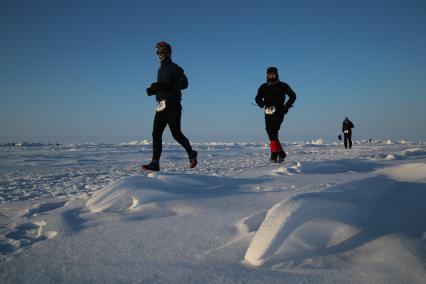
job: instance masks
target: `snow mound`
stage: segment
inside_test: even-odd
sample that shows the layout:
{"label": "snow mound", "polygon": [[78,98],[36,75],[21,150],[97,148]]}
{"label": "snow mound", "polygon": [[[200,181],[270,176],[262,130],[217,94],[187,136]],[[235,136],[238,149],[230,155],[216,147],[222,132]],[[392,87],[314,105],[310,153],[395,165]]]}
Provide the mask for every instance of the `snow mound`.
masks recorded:
{"label": "snow mound", "polygon": [[316,145],[323,145],[324,143],[323,144],[323,139],[319,138],[321,139],[313,140],[312,139],[311,144]]}
{"label": "snow mound", "polygon": [[409,148],[402,152],[401,156],[408,158],[421,158],[426,157],[426,152],[424,148]]}
{"label": "snow mound", "polygon": [[406,164],[386,168],[375,171],[378,173],[387,176],[395,180],[403,182],[417,182],[426,183],[426,163],[412,163]]}
{"label": "snow mound", "polygon": [[416,163],[387,168],[376,171],[377,176],[339,185],[325,192],[308,193],[291,196],[276,204],[270,209],[251,242],[245,254],[244,261],[248,264],[259,267],[267,262],[274,264],[296,259],[301,259],[345,252],[356,249],[361,246],[373,243],[376,239],[393,234],[405,234],[411,236],[421,237],[426,229],[426,219],[417,216],[426,216],[426,208],[422,203],[426,195],[422,182],[426,182],[426,163]]}
{"label": "snow mound", "polygon": [[[316,218],[313,216],[323,216],[323,218],[332,216],[334,213],[346,211],[345,215],[355,214],[356,210],[356,206],[342,202],[335,202],[318,198],[307,196],[303,195],[291,197],[273,206],[268,212],[265,219],[258,230],[248,248],[245,255],[245,262],[254,266],[261,266],[267,260],[276,253],[291,234],[300,226]],[[359,230],[356,228],[344,224],[337,226],[334,230],[330,230],[329,237],[326,242],[331,245],[348,238],[352,235],[349,232],[343,235],[339,234],[339,230],[351,232]],[[311,233],[305,233],[303,238],[307,238]],[[318,239],[318,231],[316,231],[316,239]],[[336,225],[339,222],[335,221]],[[307,243],[303,240],[302,243]]]}
{"label": "snow mound", "polygon": [[389,139],[383,142],[383,143],[387,145],[392,145],[396,143],[395,141]]}
{"label": "snow mound", "polygon": [[395,160],[396,158],[395,154],[389,154],[383,159],[388,160]]}
{"label": "snow mound", "polygon": [[171,174],[167,175],[151,173],[146,175],[124,178],[107,186],[103,189],[97,192],[87,201],[86,206],[92,213],[105,211],[112,212],[120,212],[136,210],[141,210],[144,204],[202,196],[214,195],[221,192],[221,188],[228,184],[230,179],[210,176],[175,175]]}

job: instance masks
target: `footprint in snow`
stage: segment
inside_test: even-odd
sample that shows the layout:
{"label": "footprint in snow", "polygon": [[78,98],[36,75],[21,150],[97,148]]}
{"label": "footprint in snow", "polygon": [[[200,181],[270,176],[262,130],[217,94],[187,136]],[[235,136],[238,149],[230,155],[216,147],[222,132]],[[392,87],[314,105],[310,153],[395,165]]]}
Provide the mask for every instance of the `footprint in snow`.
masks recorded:
{"label": "footprint in snow", "polygon": [[52,231],[44,232],[43,228],[47,223],[43,221],[31,222],[23,223],[16,226],[13,231],[5,235],[4,239],[0,240],[0,254],[5,255],[9,255],[21,249],[32,245],[37,242],[53,238],[57,235],[57,231]]}

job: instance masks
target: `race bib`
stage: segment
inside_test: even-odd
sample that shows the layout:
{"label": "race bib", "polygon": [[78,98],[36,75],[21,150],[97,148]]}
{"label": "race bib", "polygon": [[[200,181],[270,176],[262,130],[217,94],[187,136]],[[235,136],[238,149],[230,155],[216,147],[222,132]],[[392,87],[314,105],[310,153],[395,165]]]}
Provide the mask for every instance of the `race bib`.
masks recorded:
{"label": "race bib", "polygon": [[349,130],[344,130],[345,135],[346,134],[349,133]]}
{"label": "race bib", "polygon": [[166,102],[165,100],[161,100],[158,104],[156,110],[158,112],[159,112],[163,111],[166,107]]}
{"label": "race bib", "polygon": [[270,115],[274,114],[276,110],[275,106],[271,106],[264,109],[266,110],[264,111],[266,115]]}

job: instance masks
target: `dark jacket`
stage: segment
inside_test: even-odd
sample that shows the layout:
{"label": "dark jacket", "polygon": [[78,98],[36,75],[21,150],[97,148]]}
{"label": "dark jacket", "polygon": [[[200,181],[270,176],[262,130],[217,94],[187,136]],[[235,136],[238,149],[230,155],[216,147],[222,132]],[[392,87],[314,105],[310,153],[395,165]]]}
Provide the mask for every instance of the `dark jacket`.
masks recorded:
{"label": "dark jacket", "polygon": [[184,73],[184,70],[170,59],[166,59],[162,62],[158,71],[157,78],[157,82],[152,84],[150,88],[147,89],[148,95],[156,94],[156,100],[160,101],[165,99],[168,103],[179,103],[182,97],[181,90],[188,88],[188,82],[187,78]]}
{"label": "dark jacket", "polygon": [[[265,83],[259,87],[257,95],[255,99],[256,103],[261,107],[267,106],[274,106],[278,109],[284,109],[288,110],[292,106],[296,99],[296,95],[294,91],[290,87],[289,85],[281,81],[277,81],[277,82],[273,84]],[[285,102],[285,95],[288,95],[289,98],[287,102]]]}
{"label": "dark jacket", "polygon": [[343,133],[346,129],[347,130],[350,132],[351,132],[351,129],[355,127],[354,126],[352,122],[348,119],[345,119],[343,122],[342,127],[342,131]]}

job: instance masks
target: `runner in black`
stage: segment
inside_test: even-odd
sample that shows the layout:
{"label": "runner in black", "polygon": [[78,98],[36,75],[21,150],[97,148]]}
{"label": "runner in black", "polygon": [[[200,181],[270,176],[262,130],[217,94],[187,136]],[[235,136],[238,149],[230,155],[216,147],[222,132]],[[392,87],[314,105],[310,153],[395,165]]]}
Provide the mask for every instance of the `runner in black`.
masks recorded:
{"label": "runner in black", "polygon": [[[259,87],[257,95],[255,99],[258,106],[265,109],[265,119],[266,129],[270,142],[270,146],[271,154],[270,161],[275,163],[284,161],[286,154],[283,150],[280,142],[278,133],[279,131],[285,115],[292,106],[296,99],[296,94],[287,83],[281,82],[279,79],[278,71],[276,67],[269,67],[267,70],[267,82],[263,84]],[[285,98],[286,94],[289,98],[287,102],[286,102]]]}
{"label": "runner in black", "polygon": [[188,155],[190,164],[190,168],[194,168],[197,164],[197,152],[193,150],[189,141],[184,135],[181,130],[181,117],[182,113],[181,98],[182,97],[181,90],[188,88],[188,81],[183,69],[176,64],[171,59],[171,54],[172,50],[170,45],[165,42],[159,42],[156,46],[156,51],[161,65],[158,71],[157,82],[151,84],[147,91],[148,96],[156,95],[156,99],[159,103],[154,120],[152,136],[153,136],[153,153],[151,163],[141,166],[145,170],[156,171],[160,170],[159,162],[162,150],[162,135],[166,126],[169,125],[170,130],[174,139],[185,148]]}
{"label": "runner in black", "polygon": [[347,150],[348,146],[350,150],[352,147],[352,128],[354,128],[354,125],[346,116],[342,124],[342,131],[344,135],[344,146]]}

